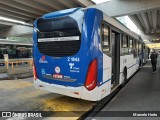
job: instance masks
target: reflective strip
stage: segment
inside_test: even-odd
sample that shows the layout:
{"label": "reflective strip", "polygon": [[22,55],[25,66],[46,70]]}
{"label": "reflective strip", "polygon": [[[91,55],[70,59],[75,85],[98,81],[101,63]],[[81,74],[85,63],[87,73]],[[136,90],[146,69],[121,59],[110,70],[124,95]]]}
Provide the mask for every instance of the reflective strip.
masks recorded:
{"label": "reflective strip", "polygon": [[138,64],[139,63],[136,63],[131,66],[126,69],[129,69],[134,66]]}
{"label": "reflective strip", "polygon": [[98,86],[99,87],[106,83],[107,81],[108,83],[111,79],[111,78],[107,80]]}
{"label": "reflective strip", "polygon": [[71,37],[62,37],[50,38],[46,38],[38,39],[38,42],[44,42],[57,41],[70,41],[79,40],[79,36],[73,36]]}

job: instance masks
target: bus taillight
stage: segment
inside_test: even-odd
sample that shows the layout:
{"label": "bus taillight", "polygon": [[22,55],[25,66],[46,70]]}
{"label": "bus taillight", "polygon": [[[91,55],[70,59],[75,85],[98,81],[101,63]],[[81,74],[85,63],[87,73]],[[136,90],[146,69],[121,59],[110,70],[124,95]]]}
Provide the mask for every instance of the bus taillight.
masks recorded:
{"label": "bus taillight", "polygon": [[33,65],[33,71],[34,79],[35,81],[38,77],[37,76],[36,68],[34,64]]}
{"label": "bus taillight", "polygon": [[96,59],[94,59],[91,63],[88,69],[88,71],[85,83],[85,87],[90,91],[94,89],[96,87],[97,83],[98,68],[98,60]]}

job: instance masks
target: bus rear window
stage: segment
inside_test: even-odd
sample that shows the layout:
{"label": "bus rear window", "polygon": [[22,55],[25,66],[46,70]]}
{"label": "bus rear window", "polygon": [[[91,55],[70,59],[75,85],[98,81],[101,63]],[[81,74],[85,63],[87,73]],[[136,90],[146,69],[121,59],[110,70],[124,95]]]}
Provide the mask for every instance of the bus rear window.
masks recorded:
{"label": "bus rear window", "polygon": [[[53,19],[48,19],[46,20],[42,18],[39,19],[37,23],[38,33],[38,47],[41,53],[42,53],[49,56],[55,57],[59,57],[70,56],[75,54],[79,51],[80,47],[81,39],[80,41],[81,34],[80,29],[76,20],[71,17],[68,16],[66,17],[57,18]],[[82,26],[82,23],[81,24]]]}

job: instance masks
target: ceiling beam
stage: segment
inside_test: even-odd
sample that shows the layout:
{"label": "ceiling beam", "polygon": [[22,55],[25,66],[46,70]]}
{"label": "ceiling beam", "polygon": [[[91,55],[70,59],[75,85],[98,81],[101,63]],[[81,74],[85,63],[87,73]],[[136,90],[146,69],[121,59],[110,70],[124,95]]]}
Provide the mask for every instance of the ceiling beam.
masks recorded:
{"label": "ceiling beam", "polygon": [[34,18],[36,15],[37,17],[37,15],[23,10],[19,9],[9,6],[5,5],[0,3],[0,8],[6,11],[8,11],[16,13],[30,17]]}
{"label": "ceiling beam", "polygon": [[148,34],[150,30],[150,28],[148,18],[146,14],[146,12],[141,13],[139,14],[141,15],[143,20],[146,27],[146,33]]}
{"label": "ceiling beam", "polygon": [[150,31],[152,33],[154,33],[153,27],[153,23],[152,20],[153,22],[152,15],[151,11],[147,11],[148,18],[150,27],[151,28]]}
{"label": "ceiling beam", "polygon": [[158,23],[157,25],[157,18],[158,20],[157,15],[157,10],[152,10],[152,20],[153,24],[152,22],[153,26],[153,29],[155,33],[159,32],[157,30]]}
{"label": "ceiling beam", "polygon": [[69,0],[57,0],[55,1],[61,4],[62,4],[68,8],[72,8],[77,7],[77,4],[76,4]]}
{"label": "ceiling beam", "polygon": [[19,13],[10,12],[9,10],[9,12],[4,10],[0,8],[0,14],[7,15],[12,17],[12,16],[17,18],[24,19],[26,21],[33,21],[33,18],[19,14]]}
{"label": "ceiling beam", "polygon": [[153,1],[149,0],[113,0],[103,3],[91,6],[89,7],[93,7],[99,9],[103,11],[108,15],[113,17],[117,17],[126,15],[130,15],[138,13],[144,11],[148,11],[148,10],[160,8],[160,0],[151,0]]}
{"label": "ceiling beam", "polygon": [[60,10],[65,8],[63,6],[59,4],[54,1],[50,0],[35,0],[33,1],[39,2],[44,5],[51,7],[55,10]]}
{"label": "ceiling beam", "polygon": [[148,33],[147,28],[141,15],[142,14],[137,14],[137,16],[143,28],[144,32],[144,33]]}
{"label": "ceiling beam", "polygon": [[0,0],[1,5],[2,4],[6,4],[5,5],[9,6],[22,10],[32,13],[39,15],[41,15],[45,13],[39,10],[37,10],[33,8],[22,4],[14,1],[12,0]]}
{"label": "ceiling beam", "polygon": [[141,25],[139,20],[137,16],[135,15],[130,15],[129,17],[139,29],[142,33],[145,33],[145,31],[142,25]]}
{"label": "ceiling beam", "polygon": [[71,0],[73,1],[84,7],[89,7],[87,6],[95,5],[93,4],[95,3],[90,0]]}
{"label": "ceiling beam", "polygon": [[160,11],[158,9],[157,14],[158,14],[157,17],[157,26],[159,32],[160,30]]}
{"label": "ceiling beam", "polygon": [[160,35],[156,34],[144,35],[146,34],[140,33],[141,38],[147,42],[147,43],[151,43],[151,40],[155,39],[160,38]]}
{"label": "ceiling beam", "polygon": [[37,10],[39,10],[45,13],[47,13],[51,11],[53,10],[51,9],[50,8],[45,6],[42,4],[41,4],[38,2],[33,1],[29,0],[13,0],[15,1],[22,4],[33,8]]}
{"label": "ceiling beam", "polygon": [[[8,15],[1,13],[0,12],[0,16],[3,17],[16,20],[24,22],[30,22],[28,20],[23,18],[17,17],[13,15]],[[32,21],[33,21],[33,20],[32,19]]]}

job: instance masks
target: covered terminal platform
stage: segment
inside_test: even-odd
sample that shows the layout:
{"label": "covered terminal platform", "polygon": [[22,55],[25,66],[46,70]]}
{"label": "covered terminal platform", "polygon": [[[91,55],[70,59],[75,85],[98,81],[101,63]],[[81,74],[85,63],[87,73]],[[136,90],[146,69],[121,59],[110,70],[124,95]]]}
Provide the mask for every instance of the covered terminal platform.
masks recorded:
{"label": "covered terminal platform", "polygon": [[[149,60],[137,73],[137,74],[132,77],[129,81],[120,91],[106,106],[104,106],[102,110],[96,115],[95,120],[126,120],[130,119],[130,120],[134,119],[139,120],[143,119],[152,120],[157,120],[160,118],[156,118],[160,115],[159,113],[160,109],[160,58],[159,56],[157,63],[157,70],[156,72],[152,72],[152,68],[151,63]],[[149,115],[149,118],[145,118],[143,117],[148,117]],[[127,118],[130,117],[132,118]],[[136,118],[139,117],[141,118]]]}
{"label": "covered terminal platform", "polygon": [[[26,111],[43,113],[44,112],[52,112],[52,114],[46,115],[45,118],[29,118],[27,119],[40,120],[80,120],[84,119],[89,120],[160,120],[160,35],[160,0],[107,0],[101,3],[95,3],[102,0],[0,0],[0,120],[2,117],[1,112],[4,111],[14,112],[15,111],[22,112]],[[72,57],[75,55],[67,54],[68,55],[62,62],[56,61],[57,60],[65,56],[53,56],[53,51],[58,54],[60,52],[65,52],[71,48],[79,48],[73,44],[68,44],[66,40],[72,41],[69,34],[66,38],[63,32],[45,35],[46,30],[39,34],[38,27],[33,25],[35,20],[43,15],[47,16],[47,13],[73,8],[81,9],[83,6],[79,16],[75,14],[72,17],[75,23],[67,24],[66,33],[71,25],[77,24],[79,21],[83,23],[76,25],[79,31],[78,37],[73,34],[71,37],[81,45],[78,40],[81,40],[81,28],[80,25],[84,25],[84,21],[87,23],[82,16],[85,9],[96,8],[103,12],[103,17],[97,17],[96,22],[102,19],[101,29],[98,28],[98,24],[93,24],[97,30],[91,36],[93,35],[99,43],[99,49],[103,55],[103,56],[98,57],[103,59],[102,71],[93,74],[87,75],[97,70],[96,65],[98,66],[97,60],[94,61],[93,67],[89,67],[84,70],[84,67],[92,65],[91,59],[82,61],[86,64],[81,63],[78,68],[76,65],[81,62],[80,57],[87,58],[84,53],[90,51],[86,48],[83,49],[87,50],[80,56]],[[35,81],[40,79],[39,75],[50,84],[54,80],[62,83],[60,88],[57,87],[56,93],[39,89],[35,89]],[[87,93],[104,84],[108,87],[99,90],[99,95],[91,96],[94,94],[83,94],[84,98],[90,97],[97,98],[95,102],[84,99],[79,99],[82,97],[74,97],[76,96],[80,96],[83,90]],[[157,62],[157,72],[152,72],[151,60],[149,58],[150,52],[155,50],[159,55]],[[89,81],[90,77],[97,77],[96,85],[98,86],[88,89],[86,88],[92,84],[86,85],[87,77]],[[127,27],[126,17],[132,21],[137,31],[128,30],[133,27],[129,22]],[[122,69],[121,64],[124,64],[133,60],[133,58],[135,63],[128,65],[128,69],[126,66]],[[70,91],[69,94],[57,94],[62,88],[66,88],[70,88],[63,91],[63,92]],[[26,119],[25,117],[15,118],[11,116],[2,119]],[[115,90],[119,88],[114,95],[106,92]],[[72,92],[73,86],[75,85],[79,87],[76,91]],[[77,82],[85,73],[84,81]],[[127,74],[136,73],[127,80]],[[80,75],[76,74],[80,71],[78,70],[87,71]],[[53,44],[44,44],[48,38],[48,42],[53,42]],[[132,66],[137,66],[129,72],[126,70],[133,67]],[[45,88],[43,84],[36,84],[41,88]],[[59,65],[60,63],[64,63],[66,58],[67,64],[65,65]],[[70,74],[68,75],[72,70],[74,78],[73,80]],[[58,41],[62,42],[63,40],[67,43],[63,44],[59,44]],[[101,72],[103,72],[99,78],[96,76]],[[61,75],[61,71],[69,73]],[[74,12],[77,10],[67,13],[66,16]],[[66,45],[67,47],[63,51],[62,47]],[[54,25],[58,28],[61,23]],[[95,20],[87,22],[89,25]],[[40,56],[35,57],[33,52]],[[125,55],[130,57],[122,59]],[[123,80],[127,81],[125,85],[123,84]],[[83,20],[78,20],[80,15]],[[98,54],[93,51],[93,56]],[[86,32],[84,36],[92,32]],[[43,48],[41,54],[39,48]],[[70,93],[73,97],[67,97]],[[50,62],[50,60],[55,60],[55,62]],[[44,68],[46,64],[49,68]],[[75,82],[72,87],[71,82]],[[89,37],[86,37],[85,43]],[[54,63],[59,64],[54,66],[53,66]],[[39,68],[36,73],[36,67]],[[73,18],[77,16],[77,20]],[[47,71],[51,72],[48,75]],[[100,78],[101,82],[97,81]],[[70,84],[65,85],[65,82]],[[65,115],[60,113],[59,112],[65,113]],[[54,34],[59,36],[55,37]],[[35,52],[35,46],[37,47]],[[97,90],[95,94],[98,94]],[[97,37],[94,36],[95,33]]]}

